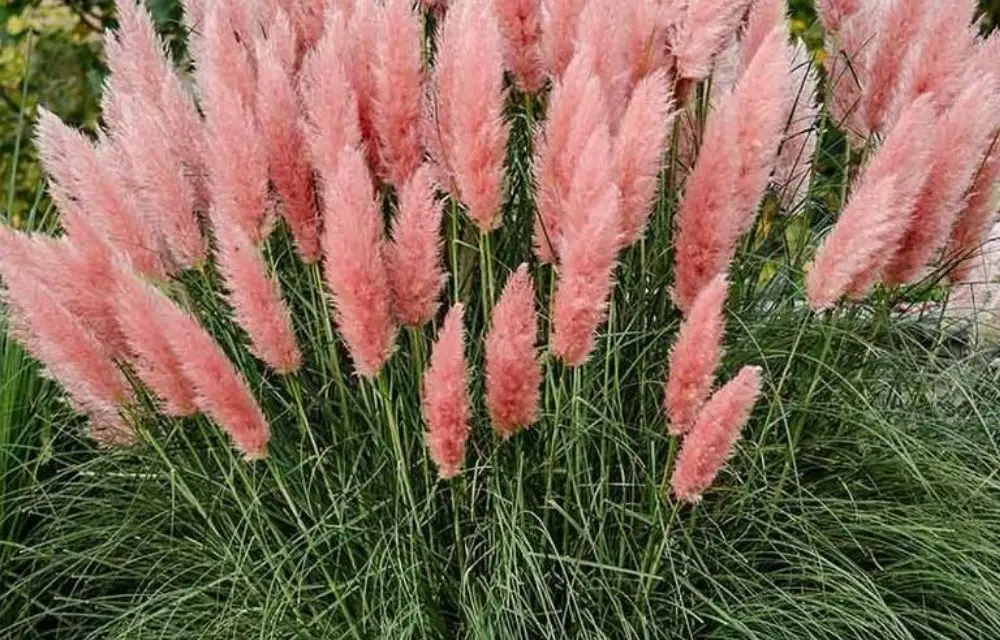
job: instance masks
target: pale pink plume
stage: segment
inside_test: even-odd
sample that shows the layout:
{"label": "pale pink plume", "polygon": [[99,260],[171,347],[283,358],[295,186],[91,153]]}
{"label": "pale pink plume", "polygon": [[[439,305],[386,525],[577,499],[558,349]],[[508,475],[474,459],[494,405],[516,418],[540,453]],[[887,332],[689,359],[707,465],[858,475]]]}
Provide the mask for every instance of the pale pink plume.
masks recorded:
{"label": "pale pink plume", "polygon": [[207,5],[204,17],[204,30],[193,53],[199,64],[196,69],[198,84],[208,120],[212,118],[210,111],[217,108],[220,101],[236,102],[252,110],[255,94],[255,62],[248,47],[256,40],[248,29],[246,8],[241,0],[221,0]]}
{"label": "pale pink plume", "polygon": [[254,398],[246,381],[227,357],[217,343],[192,315],[180,308],[162,293],[150,289],[151,298],[149,303],[155,307],[154,319],[158,329],[167,340],[182,368],[182,373],[193,391],[197,407],[227,432],[236,448],[248,459],[253,460],[265,458],[270,437],[270,427],[262,411]]}
{"label": "pale pink plume", "polygon": [[874,283],[888,259],[897,251],[906,232],[932,160],[931,152],[936,123],[933,104],[926,98],[917,101],[907,109],[889,134],[885,143],[865,169],[836,225],[824,241],[806,279],[808,298],[813,308],[819,310],[831,307],[847,292],[861,296]]}
{"label": "pale pink plume", "polygon": [[778,193],[783,210],[789,211],[805,198],[812,175],[813,162],[816,151],[820,112],[820,105],[818,101],[818,77],[811,56],[800,42],[795,47],[791,62],[791,83],[785,107],[786,118],[784,136],[775,165],[772,182]]}
{"label": "pale pink plume", "polygon": [[890,284],[903,284],[913,280],[919,276],[923,267],[933,260],[947,242],[957,218],[966,205],[968,192],[994,141],[994,135],[1000,125],[1000,86],[992,76],[985,76],[967,87],[942,117],[933,143],[931,167],[910,221],[909,228],[900,248],[885,272],[885,281]]}
{"label": "pale pink plume", "polygon": [[434,81],[434,112],[437,121],[430,128],[437,138],[428,147],[439,155],[433,159],[448,178],[449,188],[466,206],[470,217],[483,232],[491,231],[500,226],[504,192],[504,165],[509,128],[504,119],[505,90],[503,84],[503,39],[491,5],[482,5],[475,0],[460,0],[451,5],[440,32]]}
{"label": "pale pink plume", "polygon": [[844,21],[860,11],[865,3],[863,0],[816,0],[816,10],[822,24],[827,32],[833,34],[839,32]]}
{"label": "pale pink plume", "polygon": [[610,140],[606,126],[593,133],[583,153],[580,166],[575,172],[566,209],[570,214],[564,219],[559,249],[560,267],[557,288],[552,303],[552,333],[550,347],[553,353],[569,366],[576,367],[585,363],[595,348],[597,329],[606,317],[608,303],[614,284],[614,271],[618,250],[621,245],[620,196],[610,169]]}
{"label": "pale pink plume", "polygon": [[511,71],[520,90],[529,93],[535,93],[543,87],[546,75],[541,45],[542,33],[542,0],[493,0],[505,42],[504,50],[507,69]]}
{"label": "pale pink plume", "polygon": [[767,39],[774,30],[779,27],[784,28],[787,38],[787,29],[785,22],[787,7],[786,0],[753,0],[746,26],[742,34],[740,52],[740,68],[742,72],[748,68],[753,58],[764,44]]}
{"label": "pale pink plume", "polygon": [[236,223],[224,216],[213,215],[213,225],[216,232],[217,248],[216,257],[236,322],[245,330],[250,340],[251,352],[281,374],[289,374],[299,369],[302,359],[295,336],[290,312],[282,296],[277,280],[270,276],[263,256],[248,234]]}
{"label": "pale pink plume", "polygon": [[660,170],[669,142],[669,135],[675,114],[671,109],[672,101],[667,75],[662,71],[657,71],[643,79],[634,90],[620,124],[614,143],[614,168],[621,196],[621,232],[623,244],[627,246],[637,242],[644,234],[656,195]]}
{"label": "pale pink plume", "polygon": [[710,75],[715,57],[723,48],[726,43],[737,31],[752,0],[689,0],[686,12],[680,26],[674,42],[674,54],[677,59],[678,74],[682,78],[692,80],[702,80]]}
{"label": "pale pink plume", "polygon": [[548,73],[555,79],[561,78],[568,66],[574,54],[574,43],[577,31],[577,23],[580,14],[588,0],[542,0],[542,32],[541,43],[542,51]]}
{"label": "pale pink plume", "polygon": [[833,122],[848,133],[852,144],[859,147],[872,132],[867,128],[863,114],[863,100],[866,88],[871,84],[868,79],[877,32],[883,23],[884,5],[880,2],[873,2],[864,5],[843,22],[841,29],[826,58],[828,107]]}
{"label": "pale pink plume", "polygon": [[674,495],[680,500],[690,503],[697,503],[711,486],[734,453],[734,449],[760,395],[762,384],[760,367],[743,367],[737,376],[716,392],[700,412],[692,429],[683,442],[671,480],[671,485]]}
{"label": "pale pink plume", "polygon": [[337,172],[333,178],[324,184],[324,221],[323,244],[327,285],[333,295],[338,327],[352,356],[358,374],[375,379],[391,354],[397,330],[393,318],[391,305],[392,299],[388,275],[383,259],[384,245],[382,213],[372,193],[372,181],[362,153],[356,149],[345,148],[341,153]]}
{"label": "pale pink plume", "polygon": [[718,275],[697,296],[686,319],[684,320],[670,354],[667,380],[665,386],[665,407],[670,423],[670,434],[683,436],[693,425],[698,413],[710,395],[721,358],[725,328],[723,312],[729,285],[725,275]]}
{"label": "pale pink plume", "polygon": [[388,181],[399,189],[409,181],[423,160],[422,121],[423,116],[424,74],[422,58],[423,23],[409,0],[390,0],[377,10],[377,38],[375,44],[375,63],[373,73],[373,91],[372,104],[374,127],[377,133],[380,162]]}
{"label": "pale pink plume", "polygon": [[585,48],[597,52],[592,61],[593,71],[600,79],[608,110],[612,132],[616,132],[629,96],[631,75],[632,71],[629,58],[630,40],[631,35],[627,9],[622,8],[618,0],[588,0],[578,19],[575,51],[579,51]]}
{"label": "pale pink plume", "polygon": [[555,263],[558,258],[557,251],[561,241],[563,219],[567,214],[573,179],[579,165],[588,161],[584,154],[584,149],[596,131],[609,128],[605,99],[599,79],[592,71],[594,51],[585,46],[574,57],[562,78],[556,81],[551,97],[546,120],[536,142],[536,155],[534,165],[536,174],[538,215],[535,220],[534,241],[536,255],[544,263]]}
{"label": "pale pink plume", "polygon": [[279,10],[269,28],[267,41],[258,44],[257,57],[258,61],[256,109],[267,154],[270,179],[281,200],[280,212],[292,233],[299,256],[309,265],[320,258],[319,219],[313,189],[312,169],[309,165],[301,114],[302,109],[295,87],[296,36],[283,11]]}
{"label": "pale pink plume", "polygon": [[624,12],[625,30],[627,38],[626,54],[629,73],[628,86],[631,91],[645,76],[660,70],[669,73],[670,50],[669,39],[671,31],[673,13],[676,9],[673,1],[663,2],[656,0],[641,0],[636,2],[626,3],[619,9]]}
{"label": "pale pink plume", "polygon": [[118,266],[115,270],[115,282],[110,294],[117,319],[126,340],[130,363],[140,379],[161,401],[160,411],[166,415],[178,417],[194,415],[197,411],[194,393],[183,374],[181,363],[158,325],[157,318],[161,303],[159,293],[124,266]]}
{"label": "pale pink plume", "polygon": [[435,464],[442,479],[451,479],[459,474],[464,464],[466,440],[469,436],[472,413],[469,392],[469,378],[464,349],[463,305],[458,303],[449,311],[432,352],[429,366],[425,372],[423,383],[423,411],[427,427],[427,442],[431,457]]}
{"label": "pale pink plume", "polygon": [[987,161],[977,174],[970,191],[967,204],[952,232],[946,254],[947,259],[959,261],[949,276],[953,282],[968,282],[977,262],[981,260],[977,251],[984,245],[999,211],[997,196],[1000,185],[1000,148],[995,141],[994,147]]}
{"label": "pale pink plume", "polygon": [[538,338],[538,321],[535,308],[535,290],[527,265],[523,263],[509,279],[500,298],[493,308],[491,326],[485,342],[486,400],[494,430],[506,440],[537,421],[540,402],[540,390],[543,374],[536,345]]}
{"label": "pale pink plume", "polygon": [[63,225],[71,235],[79,225],[87,225],[96,230],[108,245],[128,258],[140,271],[152,277],[163,278],[165,274],[163,263],[156,251],[157,245],[153,234],[140,218],[134,203],[108,163],[101,158],[91,142],[81,133],[70,128],[51,112],[40,109],[37,142],[43,165],[50,179],[50,190],[61,211]]}
{"label": "pale pink plume", "polygon": [[435,315],[446,279],[443,267],[443,238],[441,232],[443,206],[436,196],[430,167],[424,165],[401,190],[397,214],[393,222],[392,241],[386,251],[386,267],[391,288],[395,317],[405,326],[420,327],[431,321]]}

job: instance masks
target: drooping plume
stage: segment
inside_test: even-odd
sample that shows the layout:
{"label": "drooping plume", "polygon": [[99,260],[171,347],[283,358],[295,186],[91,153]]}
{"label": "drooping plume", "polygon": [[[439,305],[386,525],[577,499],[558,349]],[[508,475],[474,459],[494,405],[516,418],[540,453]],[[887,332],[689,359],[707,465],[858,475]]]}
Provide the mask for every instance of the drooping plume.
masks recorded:
{"label": "drooping plume", "polygon": [[574,54],[574,41],[576,37],[578,17],[588,0],[542,0],[542,36],[541,43],[543,55],[548,73],[555,79],[561,78],[568,66]]}
{"label": "drooping plume", "polygon": [[411,178],[422,162],[423,150],[421,131],[423,113],[424,75],[421,56],[423,23],[409,0],[390,0],[377,10],[378,35],[375,45],[375,64],[373,72],[373,116],[382,166],[389,182],[401,189]]}
{"label": "drooping plume", "polygon": [[295,86],[296,37],[285,13],[279,9],[269,27],[267,40],[257,44],[257,70],[256,109],[267,155],[270,179],[281,201],[280,212],[292,233],[299,256],[308,264],[316,262],[320,257],[319,234],[319,220],[313,190],[312,170],[309,164],[301,115],[302,110]]}
{"label": "drooping plume", "polygon": [[389,280],[383,257],[384,246],[382,214],[372,192],[372,180],[362,153],[358,149],[344,148],[341,153],[336,174],[329,180],[324,179],[324,221],[323,242],[326,280],[333,297],[338,327],[352,356],[358,373],[369,378],[376,377],[391,354],[397,330],[392,314]]}
{"label": "drooping plume", "polygon": [[947,259],[958,262],[950,275],[952,282],[968,282],[977,262],[981,262],[981,258],[977,255],[987,240],[1000,210],[997,203],[997,198],[1000,182],[1000,143],[994,142],[994,146],[988,159],[977,173],[966,206],[952,232],[945,255]]}
{"label": "drooping plume", "polygon": [[505,54],[506,66],[513,74],[520,89],[528,93],[534,93],[541,89],[545,80],[545,65],[541,48],[542,30],[542,0],[493,0],[505,42]]}
{"label": "drooping plume", "polygon": [[450,6],[440,33],[436,68],[434,73],[433,112],[436,117],[430,128],[429,147],[436,163],[448,181],[449,190],[465,204],[472,219],[482,231],[491,231],[500,225],[503,200],[504,172],[503,165],[509,132],[503,116],[505,97],[503,85],[503,40],[492,6],[484,6],[474,0],[460,0]]}
{"label": "drooping plume", "polygon": [[450,479],[459,474],[464,464],[466,441],[470,432],[471,407],[467,366],[464,351],[463,304],[456,304],[448,313],[432,353],[429,366],[424,375],[423,386],[423,411],[427,427],[427,442],[431,457],[435,464],[442,479]]}
{"label": "drooping plume", "polygon": [[926,97],[917,101],[907,109],[887,137],[886,142],[863,172],[851,197],[833,230],[823,243],[806,280],[808,297],[813,308],[818,310],[830,307],[846,293],[861,295],[874,283],[888,259],[897,251],[905,235],[932,160],[931,150],[936,124],[933,104]]}
{"label": "drooping plume", "polygon": [[526,264],[520,266],[508,281],[500,298],[493,309],[491,327],[486,339],[485,354],[486,384],[486,400],[494,430],[505,440],[537,421],[540,400],[540,390],[543,374],[537,351],[538,323],[535,307],[535,290]]}
{"label": "drooping plume", "polygon": [[707,489],[711,487],[733,453],[741,432],[748,420],[761,392],[761,369],[757,367],[744,367],[736,377],[714,394],[699,414],[695,424],[683,442],[671,480],[671,485],[674,495],[680,500],[691,503],[698,503]]}
{"label": "drooping plume", "polygon": [[430,168],[425,166],[417,171],[400,193],[398,211],[393,222],[392,239],[386,254],[386,266],[392,292],[393,308],[397,320],[405,326],[420,327],[431,321],[435,315],[446,279],[443,269],[443,239],[441,233],[443,206],[436,196]]}
{"label": "drooping plume", "polygon": [[826,58],[828,107],[834,123],[848,134],[853,145],[860,146],[872,132],[867,128],[863,114],[863,100],[866,89],[870,84],[868,76],[876,34],[882,22],[883,4],[878,2],[866,3],[857,11],[844,20],[830,53]]}
{"label": "drooping plume", "polygon": [[708,284],[695,299],[688,316],[684,321],[670,355],[667,380],[665,386],[665,407],[670,423],[670,434],[683,435],[692,427],[698,414],[711,392],[722,353],[722,343],[725,331],[723,311],[729,285],[725,275],[719,275]]}
{"label": "drooping plume", "polygon": [[682,21],[674,43],[674,54],[677,59],[677,66],[680,77],[691,80],[702,80],[709,76],[715,56],[721,51],[725,44],[736,32],[752,0],[689,0],[686,12]]}

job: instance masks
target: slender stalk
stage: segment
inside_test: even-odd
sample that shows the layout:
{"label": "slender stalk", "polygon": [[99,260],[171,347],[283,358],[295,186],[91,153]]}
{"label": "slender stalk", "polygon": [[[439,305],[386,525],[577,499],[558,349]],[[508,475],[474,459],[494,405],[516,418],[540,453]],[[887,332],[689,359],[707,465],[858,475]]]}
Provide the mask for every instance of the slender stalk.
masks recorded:
{"label": "slender stalk", "polygon": [[453,291],[452,296],[452,302],[455,303],[459,302],[461,298],[461,279],[459,259],[459,218],[460,214],[458,201],[452,197],[450,205],[450,216],[451,236],[449,239],[449,248],[452,276]]}
{"label": "slender stalk", "polygon": [[379,388],[375,391],[382,399],[390,434],[392,444],[396,460],[397,480],[405,493],[414,517],[417,513],[417,506],[409,477],[409,464],[403,446],[393,404],[391,391],[388,379],[389,375],[388,370],[384,370],[378,380]]}

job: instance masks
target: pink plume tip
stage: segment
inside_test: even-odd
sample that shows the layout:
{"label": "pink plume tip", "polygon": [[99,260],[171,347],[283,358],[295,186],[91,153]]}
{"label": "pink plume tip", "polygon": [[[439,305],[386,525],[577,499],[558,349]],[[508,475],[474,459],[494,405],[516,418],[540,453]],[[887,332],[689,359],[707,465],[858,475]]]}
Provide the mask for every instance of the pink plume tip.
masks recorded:
{"label": "pink plume tip", "polygon": [[545,80],[545,64],[543,58],[541,45],[542,33],[542,0],[493,0],[505,41],[504,53],[507,67],[513,74],[520,89],[528,93],[535,93],[543,87]]}
{"label": "pink plume tip", "polygon": [[463,304],[456,304],[449,312],[433,349],[429,366],[424,375],[423,388],[423,411],[427,427],[427,442],[431,457],[437,467],[441,479],[450,479],[459,474],[464,464],[466,441],[470,431],[470,421],[472,416],[467,365],[464,352]]}
{"label": "pink plume tip", "polygon": [[576,37],[578,19],[581,12],[586,5],[587,0],[543,0],[541,21],[542,25],[541,47],[547,70],[554,78],[559,79],[566,70],[574,54],[574,41]]}
{"label": "pink plume tip", "polygon": [[723,48],[727,40],[735,34],[752,0],[689,0],[686,13],[681,24],[674,43],[674,50],[680,77],[692,80],[702,80],[710,75],[714,58]]}

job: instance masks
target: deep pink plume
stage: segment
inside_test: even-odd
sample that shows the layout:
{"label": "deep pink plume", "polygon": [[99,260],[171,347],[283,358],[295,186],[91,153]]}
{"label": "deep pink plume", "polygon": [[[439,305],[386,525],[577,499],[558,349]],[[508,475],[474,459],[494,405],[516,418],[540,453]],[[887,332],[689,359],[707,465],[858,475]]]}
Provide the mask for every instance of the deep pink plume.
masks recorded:
{"label": "deep pink plume", "polygon": [[358,374],[375,379],[391,354],[397,330],[393,320],[391,304],[392,299],[388,275],[383,258],[384,246],[382,214],[372,192],[372,181],[362,153],[358,149],[345,148],[341,153],[336,175],[324,184],[324,221],[323,244],[327,285],[333,295],[338,327],[352,356]]}
{"label": "deep pink plume", "polygon": [[464,464],[466,441],[470,432],[471,406],[468,373],[464,349],[463,305],[459,303],[454,306],[447,315],[432,353],[429,366],[425,372],[423,383],[423,411],[427,427],[427,442],[431,457],[435,464],[442,479],[449,479],[459,475]]}
{"label": "deep pink plume", "polygon": [[989,157],[977,174],[970,191],[967,204],[952,232],[946,254],[947,259],[958,261],[950,276],[953,282],[968,282],[976,264],[982,260],[978,255],[980,248],[985,244],[999,212],[996,198],[1000,185],[1000,143],[994,142],[994,147]]}
{"label": "deep pink plume", "polygon": [[574,54],[574,43],[577,32],[577,24],[580,13],[586,4],[587,0],[542,0],[542,34],[541,43],[543,55],[548,73],[555,79],[561,78],[568,66]]}
{"label": "deep pink plume", "polygon": [[423,166],[401,190],[397,214],[393,222],[392,241],[386,251],[386,267],[392,292],[393,308],[397,320],[405,326],[420,327],[431,321],[435,315],[446,279],[443,267],[443,239],[441,233],[443,206],[437,198],[429,167]]}
{"label": "deep pink plume", "polygon": [[683,442],[671,480],[671,485],[674,495],[683,502],[696,503],[700,501],[704,493],[714,482],[733,454],[735,445],[760,395],[762,383],[760,367],[743,367],[737,376],[714,394],[699,414],[693,427]]}
{"label": "deep pink plume", "polygon": [[726,43],[737,31],[752,0],[689,0],[687,9],[674,42],[674,53],[677,59],[678,74],[682,78],[692,80],[702,80],[710,75],[715,57],[723,48]]}
{"label": "deep pink plume", "polygon": [[643,79],[634,90],[620,124],[614,143],[614,168],[621,196],[621,232],[623,244],[627,246],[639,240],[644,233],[656,195],[660,170],[669,142],[669,135],[675,114],[671,109],[672,101],[670,88],[666,74],[662,71],[657,71]]}
{"label": "deep pink plume", "polygon": [[958,216],[966,206],[967,196],[975,178],[994,142],[993,134],[1000,126],[1000,86],[992,76],[985,76],[967,87],[942,117],[933,142],[931,167],[911,218],[908,231],[899,250],[885,271],[885,281],[890,284],[903,284],[918,278],[923,267],[933,260],[947,242]]}
{"label": "deep pink plume", "polygon": [[538,338],[538,322],[535,306],[535,288],[527,267],[524,263],[509,279],[501,296],[493,308],[491,326],[485,344],[486,400],[494,430],[505,440],[531,425],[538,419],[541,385],[543,374],[536,345]]}
{"label": "deep pink plume", "polygon": [[470,217],[482,231],[491,231],[501,224],[504,184],[504,161],[509,130],[504,118],[505,91],[503,85],[503,39],[491,5],[482,6],[475,0],[459,0],[450,6],[440,33],[437,57],[438,61],[434,74],[434,112],[437,120],[429,127],[437,139],[427,146],[438,155],[433,159],[448,179],[450,191],[466,205]]}
{"label": "deep pink plume", "polygon": [[929,99],[923,98],[911,105],[889,133],[885,143],[865,169],[834,229],[825,240],[806,279],[808,297],[813,308],[819,310],[831,307],[846,293],[862,296],[876,280],[885,264],[898,249],[906,232],[932,160],[931,154],[936,124],[934,108]]}
{"label": "deep pink plume", "polygon": [[854,15],[860,10],[865,3],[861,0],[816,0],[816,10],[821,22],[828,33],[834,34],[840,31],[844,21]]}
{"label": "deep pink plume", "polygon": [[422,59],[423,24],[419,15],[412,7],[410,0],[390,0],[377,11],[378,34],[375,44],[372,107],[375,130],[377,134],[381,165],[388,182],[401,189],[411,178],[423,160],[422,124],[424,89],[424,73]]}
{"label": "deep pink plume", "polygon": [[542,0],[493,0],[505,42],[504,50],[507,69],[511,71],[520,90],[534,94],[541,89],[545,81],[545,65],[541,48],[542,30]]}
{"label": "deep pink plume", "polygon": [[668,374],[665,386],[665,407],[670,424],[670,434],[683,436],[693,425],[698,413],[710,395],[721,358],[725,328],[723,312],[729,285],[725,275],[719,275],[714,278],[698,295],[681,327],[670,355]]}
{"label": "deep pink plume", "polygon": [[258,43],[257,56],[258,61],[256,109],[267,154],[270,179],[281,200],[280,213],[292,232],[300,258],[310,265],[320,258],[319,219],[313,190],[312,169],[309,165],[301,114],[302,108],[294,85],[295,77],[296,36],[284,12],[279,10],[269,28],[269,38],[264,42]]}

